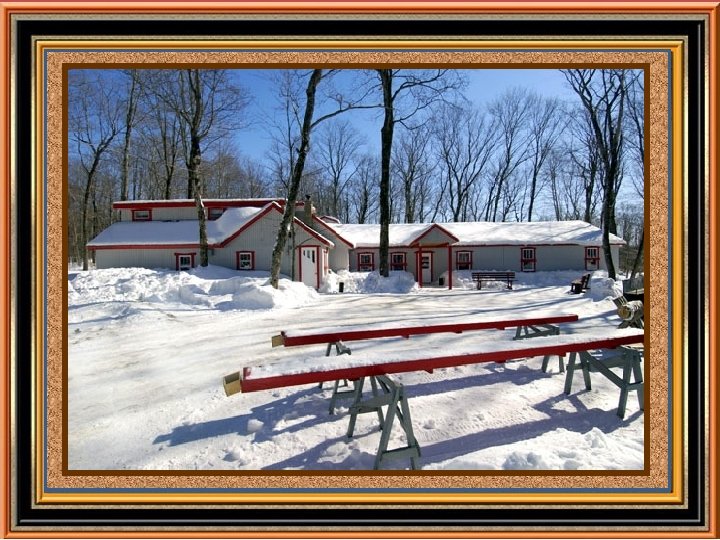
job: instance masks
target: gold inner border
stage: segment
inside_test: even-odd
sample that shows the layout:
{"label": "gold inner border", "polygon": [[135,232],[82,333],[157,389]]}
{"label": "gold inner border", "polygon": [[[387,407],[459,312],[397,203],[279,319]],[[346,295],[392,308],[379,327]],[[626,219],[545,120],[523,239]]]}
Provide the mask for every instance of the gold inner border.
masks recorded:
{"label": "gold inner border", "polygon": [[[214,41],[210,42],[38,40],[36,44],[36,95],[35,105],[36,205],[47,200],[47,216],[36,212],[36,305],[41,306],[47,292],[47,328],[39,318],[36,325],[36,398],[47,394],[47,410],[39,398],[36,402],[35,484],[38,503],[99,503],[171,502],[186,503],[438,503],[492,503],[496,504],[539,503],[681,503],[684,467],[683,420],[683,281],[685,263],[682,256],[683,206],[683,70],[682,43],[678,41],[548,41],[541,44],[498,40],[406,41]],[[430,474],[401,472],[318,474],[312,471],[304,474],[224,471],[85,471],[64,471],[64,416],[66,409],[65,383],[67,355],[67,272],[63,250],[47,250],[47,273],[43,272],[44,245],[65,245],[65,197],[63,77],[68,67],[114,67],[131,65],[144,67],[202,65],[242,67],[375,66],[380,65],[482,67],[633,67],[646,69],[648,157],[646,191],[646,213],[649,235],[646,269],[651,277],[647,310],[646,379],[646,467],[644,471],[562,474],[557,472],[500,474],[496,471]],[[319,489],[392,489],[400,485],[414,491],[410,493],[322,493]],[[627,489],[629,493],[562,493],[573,487]],[[296,493],[222,493],[222,489],[295,489]],[[492,493],[426,493],[424,489],[499,489]],[[528,487],[559,489],[560,493],[514,493],[509,490]],[[668,189],[672,189],[672,261],[668,221]],[[210,493],[164,493],[161,489],[206,488]],[[672,364],[668,366],[669,313],[673,319]],[[130,493],[82,493],[85,489],[105,490],[114,488],[138,490]],[[668,304],[667,273],[673,267],[673,305]],[[43,478],[47,476],[47,489],[78,489],[77,493],[46,493]],[[671,395],[673,424],[669,433],[667,428],[669,391]],[[656,489],[659,493],[637,493],[638,489]],[[672,440],[672,462],[668,463],[668,447]],[[47,347],[47,370],[41,353]],[[667,170],[670,154],[674,168]],[[42,109],[47,97],[47,115]]]}

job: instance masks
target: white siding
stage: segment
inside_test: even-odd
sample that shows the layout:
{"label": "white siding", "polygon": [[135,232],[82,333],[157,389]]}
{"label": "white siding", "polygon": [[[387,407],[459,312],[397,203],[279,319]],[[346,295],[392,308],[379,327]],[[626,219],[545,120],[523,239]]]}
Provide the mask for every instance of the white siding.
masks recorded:
{"label": "white siding", "polygon": [[[254,223],[223,248],[216,248],[214,254],[211,258],[211,263],[229,268],[236,269],[236,252],[241,251],[247,251],[254,252],[255,270],[271,271],[272,252],[275,245],[277,232],[283,217],[277,212],[271,211]],[[294,262],[296,276],[300,275],[297,268],[297,248],[293,258],[291,254],[293,247],[289,240],[286,244],[281,261],[281,273],[291,278]],[[296,248],[301,245],[306,246],[316,246],[321,245],[320,241],[296,225],[295,242]],[[321,266],[320,271],[324,271]]]}
{"label": "white siding", "polygon": [[[197,212],[194,206],[189,207],[158,207],[152,208],[152,221],[158,221],[185,220],[192,220],[197,219]],[[123,208],[119,210],[120,221],[132,221],[133,210]]]}
{"label": "white siding", "polygon": [[190,248],[178,248],[176,249],[122,249],[96,250],[95,262],[97,268],[102,269],[106,268],[121,267],[164,268],[176,269],[176,253],[195,253],[195,264],[199,265],[199,250]]}
{"label": "white siding", "polygon": [[333,242],[335,246],[329,253],[329,263],[330,267],[333,271],[346,270],[350,270],[350,247],[337,237],[337,236],[332,230],[325,226],[319,221],[317,220],[313,222],[313,228],[317,230],[322,236]]}
{"label": "white siding", "polygon": [[329,251],[329,266],[334,271],[345,270],[349,269],[349,248],[344,244],[331,238],[330,239],[335,243],[335,247]]}
{"label": "white siding", "polygon": [[166,208],[163,207],[159,208],[153,208],[152,213],[152,218],[154,221],[175,220],[192,220],[197,219],[197,211],[195,207],[174,207]]}
{"label": "white siding", "polygon": [[421,238],[419,245],[424,246],[442,245],[450,243],[450,244],[454,243],[454,240],[442,231],[434,227],[432,230]]}

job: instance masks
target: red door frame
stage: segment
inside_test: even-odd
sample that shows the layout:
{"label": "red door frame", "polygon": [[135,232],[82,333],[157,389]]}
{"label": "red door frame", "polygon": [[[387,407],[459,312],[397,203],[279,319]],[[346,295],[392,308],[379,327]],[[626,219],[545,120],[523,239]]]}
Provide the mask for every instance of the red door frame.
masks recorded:
{"label": "red door frame", "polygon": [[320,264],[320,245],[301,245],[297,247],[298,253],[299,282],[303,282],[302,269],[302,249],[311,248],[315,248],[316,281],[316,289],[319,290],[320,286],[320,274],[321,274],[319,266]]}
{"label": "red door frame", "polygon": [[432,279],[434,271],[434,252],[431,250],[426,250],[424,253],[421,246],[416,253],[416,281],[421,289],[423,285],[422,280],[422,254],[426,253],[430,255],[430,283],[432,283]]}

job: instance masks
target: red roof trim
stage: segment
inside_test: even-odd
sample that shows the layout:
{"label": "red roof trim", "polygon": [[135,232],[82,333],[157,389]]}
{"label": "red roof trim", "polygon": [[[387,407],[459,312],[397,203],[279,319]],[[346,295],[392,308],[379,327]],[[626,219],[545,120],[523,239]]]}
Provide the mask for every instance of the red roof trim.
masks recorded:
{"label": "red roof trim", "polygon": [[252,218],[231,235],[226,239],[219,243],[214,245],[213,247],[223,248],[235,239],[244,231],[270,212],[273,208],[279,212],[282,212],[280,205],[274,201],[265,206],[265,207]]}
{"label": "red roof trim", "polygon": [[[223,248],[239,236],[247,229],[274,209],[279,213],[282,214],[283,210],[277,202],[273,201],[267,205],[264,209],[247,222],[239,229],[229,237],[220,243],[213,246],[214,247]],[[332,243],[331,243],[317,232],[310,228],[297,218],[295,216],[293,219],[295,223],[299,225],[312,236],[328,247],[332,247]]]}
{"label": "red roof trim", "polygon": [[[187,199],[179,199],[175,200],[139,201],[119,201],[113,202],[112,207],[117,210],[124,209],[134,210],[141,209],[164,208],[186,208],[195,206],[195,201]],[[284,207],[285,199],[279,199],[269,198],[267,199],[239,199],[235,200],[229,199],[225,200],[221,199],[203,199],[203,205],[207,208],[213,208],[254,207],[261,208],[269,204],[274,202]]]}
{"label": "red roof trim", "polygon": [[301,220],[294,216],[294,222],[299,225],[310,235],[328,247],[332,247],[335,245],[331,241],[327,239],[319,233],[307,225]]}
{"label": "red roof trim", "polygon": [[336,236],[336,238],[346,245],[351,249],[355,249],[356,247],[354,244],[345,238],[340,234],[329,224],[317,216],[313,214],[313,220],[317,221],[329,230],[330,232]]}
{"label": "red roof trim", "polygon": [[410,247],[417,245],[423,238],[431,233],[435,229],[439,230],[446,235],[455,242],[459,242],[458,238],[440,225],[436,224],[432,224],[431,226],[426,229],[423,233],[410,243]]}
{"label": "red roof trim", "polygon": [[137,250],[148,249],[199,249],[199,244],[115,244],[111,245],[96,245],[98,246],[88,245],[86,249],[93,250],[120,250],[133,249]]}

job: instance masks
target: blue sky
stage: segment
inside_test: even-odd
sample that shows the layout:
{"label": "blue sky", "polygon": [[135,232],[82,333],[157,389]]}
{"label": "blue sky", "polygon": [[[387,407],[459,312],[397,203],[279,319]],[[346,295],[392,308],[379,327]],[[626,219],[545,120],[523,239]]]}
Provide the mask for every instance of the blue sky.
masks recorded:
{"label": "blue sky", "polygon": [[[478,105],[491,101],[510,89],[517,87],[525,87],[535,91],[542,95],[557,97],[564,100],[574,100],[575,96],[559,70],[545,69],[470,69],[464,70],[470,83],[465,91],[466,97]],[[274,109],[278,104],[275,91],[270,78],[272,70],[239,70],[237,74],[238,81],[256,96],[247,113],[255,118],[274,114]],[[251,127],[238,132],[238,145],[242,154],[262,163],[271,141],[268,132],[258,127]],[[376,111],[363,111],[348,116],[356,128],[367,137],[370,149],[379,147],[381,120]]]}

